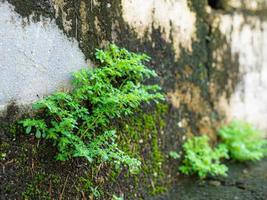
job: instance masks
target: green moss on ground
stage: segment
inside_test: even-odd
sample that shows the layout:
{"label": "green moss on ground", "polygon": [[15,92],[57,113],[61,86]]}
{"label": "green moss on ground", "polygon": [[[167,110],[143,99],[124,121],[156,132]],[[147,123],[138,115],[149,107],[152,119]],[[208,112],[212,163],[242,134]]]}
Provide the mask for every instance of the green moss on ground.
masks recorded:
{"label": "green moss on ground", "polygon": [[[144,199],[144,196],[149,196],[161,193],[167,190],[167,184],[166,175],[162,167],[165,161],[165,156],[161,144],[161,137],[163,136],[166,120],[165,116],[168,110],[168,105],[162,104],[158,104],[156,109],[148,108],[149,112],[145,112],[141,110],[137,111],[134,117],[124,119],[118,122],[113,122],[118,131],[118,140],[121,148],[132,156],[138,158],[142,161],[142,169],[139,175],[130,175],[126,169],[121,170],[117,170],[112,166],[97,163],[90,165],[85,161],[81,159],[76,159],[66,162],[59,162],[54,159],[56,150],[49,142],[40,140],[24,135],[19,127],[15,124],[6,127],[5,132],[0,131],[3,136],[4,141],[0,145],[0,152],[6,153],[2,161],[5,168],[5,173],[3,191],[9,198],[36,199],[51,199],[68,197],[73,199],[87,197],[98,199],[108,199],[114,194],[120,194],[121,189],[120,184],[124,185],[124,193],[128,200],[134,198]],[[142,194],[139,190],[143,190]]]}
{"label": "green moss on ground", "polygon": [[[165,118],[168,108],[168,106],[164,104],[158,104],[156,109],[150,113],[146,113],[139,111],[136,116],[128,120],[123,125],[119,134],[120,139],[120,143],[123,149],[127,152],[133,156],[137,157],[141,160],[142,164],[141,175],[150,194],[153,195],[166,191],[166,179],[164,182],[165,173],[162,167],[165,161],[165,154],[161,145],[161,137],[163,136],[165,125],[166,125]],[[137,181],[141,181],[138,178]]]}

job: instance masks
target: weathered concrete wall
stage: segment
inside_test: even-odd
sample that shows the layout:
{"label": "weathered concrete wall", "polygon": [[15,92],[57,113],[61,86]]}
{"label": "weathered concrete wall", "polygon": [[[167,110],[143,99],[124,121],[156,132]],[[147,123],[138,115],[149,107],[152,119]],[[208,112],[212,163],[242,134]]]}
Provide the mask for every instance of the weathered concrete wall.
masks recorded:
{"label": "weathered concrete wall", "polygon": [[[220,33],[225,36],[226,40],[225,40],[231,50],[232,58],[238,57],[237,60],[239,68],[238,79],[238,84],[230,98],[229,103],[225,105],[225,111],[229,121],[233,119],[240,119],[248,121],[256,125],[260,128],[267,130],[267,125],[265,121],[266,117],[267,104],[266,103],[267,98],[266,94],[267,88],[267,62],[266,58],[267,54],[267,18],[265,13],[264,15],[264,10],[266,10],[266,1],[229,1],[229,6],[235,7],[236,11],[232,13],[227,13],[215,14],[214,25],[218,27]],[[223,53],[222,49],[220,50],[214,51],[214,57],[220,57]],[[219,66],[220,62],[214,62],[215,65]]]}
{"label": "weathered concrete wall", "polygon": [[[194,88],[192,84],[180,80],[194,77],[193,73],[198,70],[203,74],[209,73],[210,82],[208,86],[202,84],[198,93],[205,93],[204,87],[209,87],[206,91],[210,93],[211,97],[209,101],[213,101],[219,111],[227,110],[227,115],[230,120],[235,117],[248,120],[263,128],[267,128],[264,122],[266,108],[265,103],[264,92],[266,87],[264,78],[265,70],[265,58],[266,50],[265,46],[266,26],[265,20],[261,13],[255,12],[265,10],[266,1],[220,1],[224,8],[234,8],[236,14],[216,14],[210,26],[215,30],[219,30],[221,39],[228,44],[218,44],[208,49],[208,42],[199,37],[212,37],[217,34],[208,35],[208,25],[203,20],[207,4],[200,5],[198,11],[194,10],[194,4],[186,1],[154,1],[115,1],[111,2],[85,1],[77,1],[73,4],[63,1],[41,1],[37,3],[30,1],[21,2],[14,0],[10,1],[3,1],[0,5],[1,40],[0,85],[0,107],[4,107],[11,101],[16,101],[20,103],[29,103],[55,90],[67,88],[71,72],[87,66],[88,61],[93,58],[94,48],[103,46],[111,40],[134,50],[142,50],[154,57],[155,65],[161,66],[156,70],[163,75],[161,81],[167,92],[170,100],[177,109],[182,103],[188,104],[193,101],[185,95],[180,94],[178,87],[186,88],[190,85]],[[236,70],[240,69],[239,78],[240,82],[231,98],[229,92],[233,91],[237,77],[230,73]],[[224,86],[216,79],[220,71],[224,74]],[[226,66],[227,60],[237,66],[232,70]],[[203,104],[203,100],[195,95],[196,103]],[[209,105],[202,105],[203,109],[209,109]],[[229,97],[231,99],[229,105],[225,106]],[[198,69],[200,65],[205,65],[206,68]],[[225,92],[217,93],[224,88]],[[198,80],[192,80],[197,84]],[[166,57],[166,61],[161,60]],[[172,76],[177,73],[176,77]]]}
{"label": "weathered concrete wall", "polygon": [[[145,52],[153,58],[151,65],[159,74],[161,78],[160,83],[168,95],[169,99],[177,113],[185,113],[174,120],[183,121],[183,127],[175,125],[173,129],[182,129],[189,135],[198,132],[204,132],[212,135],[217,124],[211,122],[211,114],[218,111],[210,105],[208,84],[209,64],[209,52],[207,39],[209,32],[209,26],[206,20],[206,12],[207,2],[188,1],[184,0],[178,1],[151,0],[147,1],[89,1],[85,0],[75,1],[50,1],[44,0],[36,2],[28,0],[23,3],[15,0],[9,0],[1,3],[2,13],[2,44],[1,53],[5,56],[0,66],[4,69],[1,75],[2,87],[0,99],[1,105],[6,105],[10,100],[27,103],[53,91],[66,87],[70,76],[71,72],[85,66],[85,60],[94,60],[94,54],[95,48],[101,48],[109,42],[114,42],[133,51]],[[192,112],[195,117],[187,117],[188,112]],[[192,129],[191,124],[197,128]],[[9,48],[9,53],[5,50]]]}
{"label": "weathered concrete wall", "polygon": [[[72,71],[79,69],[85,65],[89,60],[96,64],[94,54],[96,48],[102,48],[109,42],[114,42],[119,45],[133,51],[146,53],[152,57],[149,67],[155,69],[160,78],[153,81],[161,85],[168,98],[167,104],[158,108],[146,108],[154,111],[150,114],[144,110],[132,119],[123,119],[117,134],[122,133],[118,143],[135,156],[139,156],[144,166],[141,174],[133,180],[122,173],[115,177],[111,173],[109,167],[99,172],[99,167],[89,169],[88,165],[70,162],[60,163],[53,161],[54,149],[45,142],[38,146],[36,141],[31,143],[26,139],[12,139],[11,132],[18,132],[10,123],[19,110],[11,103],[0,122],[0,136],[4,144],[0,151],[6,152],[6,161],[15,160],[16,165],[7,165],[1,182],[10,183],[4,186],[5,193],[0,198],[18,199],[23,193],[29,199],[34,199],[42,194],[46,196],[46,185],[53,184],[50,195],[57,199],[62,191],[61,187],[57,188],[53,185],[64,185],[70,175],[64,195],[72,199],[81,199],[86,192],[80,180],[84,177],[88,177],[88,171],[96,171],[89,180],[102,189],[106,191],[105,195],[125,193],[125,199],[147,199],[153,194],[163,192],[172,182],[177,180],[177,166],[169,163],[167,156],[170,150],[179,151],[184,140],[190,135],[207,134],[216,140],[215,130],[220,121],[220,114],[217,108],[213,105],[228,88],[223,87],[231,77],[226,70],[217,71],[211,68],[211,58],[209,44],[210,27],[207,10],[208,5],[206,1],[192,0],[188,1],[160,0],[133,1],[129,0],[42,0],[38,1],[30,0],[7,0],[1,2],[0,22],[1,44],[1,53],[6,56],[1,58],[1,79],[5,84],[0,85],[1,90],[0,103],[5,106],[12,99],[20,103],[27,103],[36,99],[36,95],[41,96],[66,86]],[[224,77],[219,82],[215,80],[212,97],[209,84],[211,78],[216,76]],[[56,173],[59,183],[54,183],[52,179]],[[40,175],[45,174],[46,178],[39,180]],[[107,196],[101,199],[111,199]],[[18,137],[25,137],[21,133]],[[9,80],[11,76],[14,81]],[[11,190],[16,187],[16,191]]]}
{"label": "weathered concrete wall", "polygon": [[166,1],[159,0],[152,0],[148,1],[138,0],[132,1],[124,0],[122,1],[123,11],[123,17],[126,22],[137,32],[139,38],[143,38],[146,34],[150,35],[152,32],[152,27],[156,28],[160,28],[162,32],[162,36],[166,42],[171,42],[175,51],[175,55],[177,59],[179,58],[180,48],[182,47],[187,49],[188,51],[192,51],[192,41],[196,39],[196,13],[190,10],[186,0],[176,1],[169,1],[167,4]]}
{"label": "weathered concrete wall", "polygon": [[37,22],[35,22],[31,19],[22,18],[19,14],[14,11],[14,7],[5,1],[4,3],[0,3],[0,72],[0,107],[3,107],[13,100],[19,103],[29,103],[53,91],[63,89],[67,87],[71,73],[72,72],[87,66],[84,55],[80,49],[79,49],[77,41],[68,39],[57,26],[54,21],[44,17]]}

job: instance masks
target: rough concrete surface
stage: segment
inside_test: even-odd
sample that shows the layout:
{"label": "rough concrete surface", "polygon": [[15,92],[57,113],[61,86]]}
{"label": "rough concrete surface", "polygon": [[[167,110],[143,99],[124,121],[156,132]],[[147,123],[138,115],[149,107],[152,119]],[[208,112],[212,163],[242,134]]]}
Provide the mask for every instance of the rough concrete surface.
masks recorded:
{"label": "rough concrete surface", "polygon": [[180,178],[180,182],[176,185],[170,193],[164,196],[157,198],[152,199],[155,200],[266,200],[267,196],[267,159],[258,163],[229,163],[229,173],[227,177],[215,178],[209,178],[206,180],[200,180],[196,178],[192,178],[183,177],[185,178]]}
{"label": "rough concrete surface", "polygon": [[78,47],[78,43],[74,40],[69,40],[57,26],[54,21],[44,18],[39,22],[34,22],[30,19],[23,18],[15,12],[13,7],[7,2],[0,2],[0,89],[0,107],[5,105],[12,100],[14,100],[20,103],[28,103],[33,101],[46,94],[58,89],[66,88],[72,72],[87,66],[86,65],[85,58],[81,51]]}
{"label": "rough concrete surface", "polygon": [[196,14],[190,10],[186,0],[175,1],[153,0],[145,0],[147,1],[139,0],[122,0],[123,12],[123,17],[127,23],[128,23],[135,29],[141,39],[147,32],[151,34],[152,28],[153,27],[162,29],[163,36],[166,41],[172,42],[176,53],[176,58],[179,58],[179,54],[181,46],[187,49],[192,51],[192,40],[196,39],[195,30],[196,32]]}
{"label": "rough concrete surface", "polygon": [[260,128],[267,130],[266,118],[267,118],[267,75],[267,21],[263,20],[263,21],[254,16],[247,16],[246,18],[240,14],[233,15],[220,15],[220,30],[226,37],[232,51],[232,56],[238,54],[239,70],[239,81],[235,91],[230,98],[229,109],[228,113],[230,119],[236,118],[248,121],[256,125]]}

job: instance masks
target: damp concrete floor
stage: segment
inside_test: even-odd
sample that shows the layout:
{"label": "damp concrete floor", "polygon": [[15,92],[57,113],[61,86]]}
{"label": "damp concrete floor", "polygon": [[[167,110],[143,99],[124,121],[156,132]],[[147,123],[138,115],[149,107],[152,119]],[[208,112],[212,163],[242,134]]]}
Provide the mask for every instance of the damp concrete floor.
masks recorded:
{"label": "damp concrete floor", "polygon": [[209,178],[203,181],[193,177],[184,177],[169,193],[155,199],[158,200],[267,200],[267,159],[259,162],[251,163],[237,163],[233,162],[227,163],[229,167],[228,177],[213,178]]}

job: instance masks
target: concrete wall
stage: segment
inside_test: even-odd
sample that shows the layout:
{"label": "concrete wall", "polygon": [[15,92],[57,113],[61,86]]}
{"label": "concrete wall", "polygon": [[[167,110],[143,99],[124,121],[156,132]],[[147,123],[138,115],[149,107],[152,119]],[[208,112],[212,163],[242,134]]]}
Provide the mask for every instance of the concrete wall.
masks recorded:
{"label": "concrete wall", "polygon": [[127,0],[122,0],[123,12],[123,17],[126,22],[137,32],[139,39],[145,36],[146,33],[151,34],[152,30],[152,24],[156,28],[161,28],[163,33],[162,36],[167,41],[172,43],[175,50],[177,60],[179,57],[180,47],[184,47],[190,51],[192,51],[192,40],[196,39],[196,15],[189,7],[186,0],[176,1],[171,1],[167,2],[163,0],[150,0],[146,1],[140,0],[131,1]]}
{"label": "concrete wall", "polygon": [[[19,1],[10,1],[13,5],[5,1],[0,4],[0,22],[1,46],[0,50],[1,58],[0,67],[1,71],[0,78],[0,107],[3,107],[11,101],[15,101],[19,103],[29,103],[53,91],[67,88],[71,72],[87,66],[86,59],[78,45],[78,38],[72,37],[68,37],[72,29],[77,29],[78,24],[74,25],[76,22],[68,16],[71,7],[64,10],[67,5],[65,1],[55,1],[50,4],[54,12],[53,18],[49,18],[44,14],[36,12],[34,5],[32,9],[26,1],[24,6],[30,8],[23,8],[23,4],[16,3]],[[189,51],[192,51],[192,41],[196,38],[195,34],[196,28],[196,14],[189,9],[186,0],[180,1],[171,1],[167,2],[163,0],[157,1],[153,0],[145,1],[121,1],[122,17],[126,24],[138,34],[137,38],[141,40],[147,35],[151,35],[153,30],[151,29],[160,29],[161,35],[164,41],[170,43],[175,52],[175,59],[179,58],[181,47],[183,47]],[[89,32],[89,20],[93,21],[96,31],[101,35],[101,29],[99,20],[97,16],[90,18],[88,12],[88,6],[85,1],[77,2],[79,9],[81,20],[81,25],[80,29],[83,39]],[[92,44],[89,54],[94,54],[95,44]],[[101,41],[99,45],[107,44],[107,37]],[[92,4],[97,6],[99,2],[93,0]],[[56,20],[60,20],[60,25],[56,24]],[[90,41],[86,41],[88,46],[91,46]],[[107,8],[114,6],[108,3]],[[115,39],[117,32],[113,32]],[[116,22],[111,25],[115,28]],[[36,14],[38,14],[38,20],[36,20]],[[152,44],[152,38],[148,36],[151,41]]]}
{"label": "concrete wall", "polygon": [[[196,0],[111,0],[7,0],[0,2],[0,106],[8,105],[6,111],[0,114],[0,140],[5,144],[3,149],[1,144],[0,151],[5,153],[5,163],[13,163],[6,167],[4,176],[0,175],[4,192],[0,194],[0,199],[42,199],[41,194],[51,190],[50,198],[55,199],[83,199],[92,198],[92,189],[100,189],[106,196],[99,199],[111,199],[113,194],[119,195],[124,194],[125,199],[148,199],[153,194],[163,192],[176,178],[177,166],[168,164],[166,157],[170,151],[179,151],[183,142],[188,136],[200,134],[208,134],[216,140],[215,130],[220,121],[219,114],[212,104],[221,95],[216,88],[214,91],[214,99],[209,97],[209,73],[219,74],[209,69],[210,62],[209,45],[206,39],[209,35],[208,15],[206,11],[207,2]],[[135,156],[141,159],[144,167],[140,174],[133,178],[128,176],[126,170],[114,174],[112,168],[105,164],[99,168],[75,159],[64,162],[56,162],[54,158],[56,149],[49,145],[48,141],[33,141],[23,134],[17,134],[21,128],[11,123],[18,119],[22,109],[10,104],[11,100],[26,104],[54,91],[68,88],[71,72],[87,66],[88,61],[97,64],[94,56],[95,48],[103,48],[108,42],[113,42],[132,51],[146,53],[153,58],[147,65],[159,74],[159,78],[152,81],[161,85],[168,98],[164,105],[146,107],[131,118],[125,118],[117,124],[118,143],[127,149]],[[229,78],[228,74],[223,70],[220,75],[224,76],[221,85]],[[17,135],[16,139],[12,139],[12,133]],[[62,189],[66,184],[66,189],[63,194]],[[44,177],[40,184],[39,177]],[[223,90],[221,86],[217,88]]]}
{"label": "concrete wall", "polygon": [[237,9],[234,13],[226,14],[216,14],[216,22],[219,26],[220,32],[226,37],[226,41],[230,46],[232,54],[232,58],[238,56],[239,73],[238,78],[238,83],[229,101],[228,106],[225,107],[227,112],[228,120],[236,119],[240,119],[248,121],[258,126],[259,128],[267,130],[266,118],[267,118],[267,64],[267,18],[262,13],[266,8],[266,1],[242,1],[242,3],[238,1],[230,1],[229,4]]}
{"label": "concrete wall", "polygon": [[5,1],[4,3],[0,3],[0,76],[0,107],[4,107],[8,103],[13,100],[19,103],[29,103],[44,95],[56,90],[60,90],[66,88],[69,82],[70,76],[72,72],[87,66],[84,55],[78,46],[78,41],[69,39],[64,35],[63,31],[58,28],[54,21],[44,17],[39,21],[35,22],[31,19],[22,18],[19,14],[14,11],[14,7]]}
{"label": "concrete wall", "polygon": [[[1,47],[1,81],[0,105],[3,107],[13,101],[20,103],[29,103],[56,90],[67,89],[71,72],[86,66],[90,60],[94,61],[94,49],[103,47],[110,41],[134,51],[145,52],[153,58],[150,67],[154,68],[160,76],[159,82],[168,95],[169,101],[176,113],[183,113],[177,115],[175,121],[183,121],[185,125],[181,127],[175,123],[172,130],[183,129],[189,135],[199,130],[211,135],[217,123],[211,123],[211,116],[214,109],[210,105],[208,97],[208,48],[206,38],[209,31],[207,22],[205,22],[207,2],[202,2],[181,0],[177,1],[154,0],[142,1],[92,1],[86,0],[74,1],[42,0],[37,2],[29,0],[23,2],[16,0],[8,0],[0,3]],[[194,123],[182,110],[195,113]],[[181,92],[180,88],[188,89],[188,94]],[[198,128],[192,128],[190,123]],[[191,95],[196,94],[196,98]]]}
{"label": "concrete wall", "polygon": [[[11,100],[20,103],[30,103],[45,95],[57,90],[68,89],[71,72],[87,67],[87,63],[94,59],[94,48],[99,48],[112,41],[134,50],[144,51],[154,56],[155,68],[162,76],[161,82],[166,91],[173,106],[179,109],[181,105],[186,104],[190,111],[202,112],[191,105],[193,101],[209,113],[216,112],[221,114],[225,112],[228,120],[235,118],[244,119],[252,122],[263,128],[267,128],[265,121],[267,107],[265,93],[267,85],[265,64],[266,66],[266,21],[261,12],[265,10],[266,1],[218,1],[227,12],[222,11],[212,11],[205,1],[197,7],[194,1],[181,0],[177,1],[152,0],[144,1],[138,0],[134,1],[126,0],[109,2],[93,1],[78,1],[71,3],[57,0],[49,1],[43,0],[38,2],[9,0],[0,3],[0,56],[0,107],[4,108]],[[181,94],[180,88],[189,87],[196,95],[188,99],[188,95]],[[216,40],[217,46],[209,46],[209,37],[215,40],[224,39],[225,45]],[[218,38],[215,32],[209,35],[209,25],[212,29],[221,33]],[[202,94],[210,92],[211,99],[207,100]],[[212,101],[217,108],[210,108],[208,101]],[[203,116],[199,121],[210,118],[209,114]],[[213,16],[211,20],[205,22],[205,17]],[[195,77],[194,72],[200,70],[199,77]],[[224,80],[216,80],[220,73]],[[239,71],[238,77],[231,73]],[[205,76],[202,84],[200,74]],[[181,120],[190,121],[182,117]],[[234,10],[229,13],[229,8]],[[200,65],[206,67],[200,69]],[[238,78],[239,84],[235,84]],[[207,73],[211,77],[206,77]]]}

